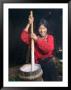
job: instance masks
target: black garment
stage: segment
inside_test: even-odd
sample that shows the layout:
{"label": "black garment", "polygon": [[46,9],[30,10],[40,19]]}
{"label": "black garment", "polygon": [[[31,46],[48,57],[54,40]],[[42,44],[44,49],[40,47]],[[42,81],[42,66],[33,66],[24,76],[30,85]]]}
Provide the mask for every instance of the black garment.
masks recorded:
{"label": "black garment", "polygon": [[43,75],[42,76],[44,81],[57,81],[57,70],[55,65],[52,59],[48,60],[48,58],[46,58],[42,60],[39,60],[39,64],[40,64],[43,71]]}

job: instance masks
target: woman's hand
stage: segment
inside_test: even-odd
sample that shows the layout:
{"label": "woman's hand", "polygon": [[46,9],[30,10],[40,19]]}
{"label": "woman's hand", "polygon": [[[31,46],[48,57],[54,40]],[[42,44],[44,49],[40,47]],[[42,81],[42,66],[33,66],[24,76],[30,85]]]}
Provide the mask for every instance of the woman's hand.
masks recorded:
{"label": "woman's hand", "polygon": [[28,19],[28,23],[25,28],[25,32],[26,30],[28,32],[30,25],[34,22],[34,18],[31,14],[31,11]]}
{"label": "woman's hand", "polygon": [[31,38],[35,40],[35,42],[38,38],[37,35],[33,33],[32,35],[31,33]]}
{"label": "woman's hand", "polygon": [[34,21],[34,17],[30,15],[28,19],[29,20],[29,24],[32,24]]}

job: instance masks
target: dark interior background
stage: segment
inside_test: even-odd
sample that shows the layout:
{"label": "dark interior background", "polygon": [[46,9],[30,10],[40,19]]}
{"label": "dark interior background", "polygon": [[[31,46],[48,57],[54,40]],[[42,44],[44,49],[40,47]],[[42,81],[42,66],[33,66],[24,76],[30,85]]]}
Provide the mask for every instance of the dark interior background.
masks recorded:
{"label": "dark interior background", "polygon": [[62,47],[62,9],[31,9],[31,10],[29,9],[9,9],[9,64],[10,68],[12,66],[23,64],[27,63],[26,62],[26,56],[27,56],[26,54],[28,49],[26,45],[21,41],[20,36],[21,33],[23,29],[26,25],[28,21],[28,18],[30,11],[33,10],[34,18],[35,19],[34,22],[34,30],[36,34],[38,31],[38,24],[41,18],[45,18],[47,20],[49,28],[48,26],[48,28],[50,33],[53,34],[53,35],[55,39],[55,52],[57,52],[59,47],[63,48]]}

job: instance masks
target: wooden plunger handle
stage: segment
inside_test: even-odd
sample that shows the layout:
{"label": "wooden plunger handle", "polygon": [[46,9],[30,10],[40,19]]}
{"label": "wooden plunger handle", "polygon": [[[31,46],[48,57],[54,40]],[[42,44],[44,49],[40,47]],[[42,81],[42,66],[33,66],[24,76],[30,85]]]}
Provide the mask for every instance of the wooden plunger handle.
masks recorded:
{"label": "wooden plunger handle", "polygon": [[[31,33],[33,33],[33,22],[31,25]],[[30,11],[30,17],[33,17],[33,13],[34,12]]]}
{"label": "wooden plunger handle", "polygon": [[[34,56],[34,41],[35,40],[31,39],[31,58],[32,70],[33,72],[35,63]],[[31,35],[33,32],[33,22],[31,25]],[[33,16],[33,12],[31,10],[30,15],[32,18]]]}

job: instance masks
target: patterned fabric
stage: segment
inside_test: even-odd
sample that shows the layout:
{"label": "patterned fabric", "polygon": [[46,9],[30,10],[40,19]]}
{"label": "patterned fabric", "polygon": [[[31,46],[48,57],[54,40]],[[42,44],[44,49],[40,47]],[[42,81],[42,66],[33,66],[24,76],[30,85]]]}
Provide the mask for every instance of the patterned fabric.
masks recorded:
{"label": "patterned fabric", "polygon": [[57,76],[58,72],[57,74],[57,69],[52,59],[48,60],[48,58],[46,58],[42,60],[39,60],[39,64],[40,64],[43,71],[43,80],[46,81],[57,81]]}

